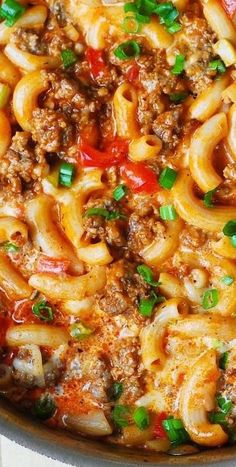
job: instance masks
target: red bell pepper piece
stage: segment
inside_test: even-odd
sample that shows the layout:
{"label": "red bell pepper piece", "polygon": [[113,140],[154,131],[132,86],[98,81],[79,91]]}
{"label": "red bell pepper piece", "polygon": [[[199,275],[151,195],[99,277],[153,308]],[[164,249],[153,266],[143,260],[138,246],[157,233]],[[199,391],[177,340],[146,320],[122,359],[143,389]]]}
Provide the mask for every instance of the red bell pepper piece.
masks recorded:
{"label": "red bell pepper piece", "polygon": [[167,437],[167,435],[162,425],[162,421],[166,419],[167,417],[166,413],[162,412],[156,416],[154,423],[154,436],[157,438],[166,439]]}
{"label": "red bell pepper piece", "polygon": [[91,76],[94,80],[99,77],[104,73],[106,69],[106,65],[104,61],[103,54],[102,50],[97,50],[90,47],[89,46],[86,50],[85,55],[86,59],[88,62]]}
{"label": "red bell pepper piece", "polygon": [[148,167],[143,163],[135,163],[128,161],[121,166],[121,173],[122,177],[129,188],[133,191],[137,193],[146,193],[151,194],[156,192],[159,188],[156,174]]}
{"label": "red bell pepper piece", "polygon": [[38,260],[36,268],[37,272],[48,272],[59,273],[66,272],[68,269],[70,265],[70,260],[64,259],[58,259],[46,256],[47,255],[40,255],[39,259]]}
{"label": "red bell pepper piece", "polygon": [[129,82],[132,83],[136,82],[138,80],[140,68],[138,64],[135,62],[134,64],[129,67],[126,73],[126,77]]}
{"label": "red bell pepper piece", "polygon": [[114,165],[118,165],[122,163],[128,154],[128,142],[124,140],[120,140],[116,139],[108,146],[104,152],[96,149],[91,146],[84,141],[81,141],[79,145],[79,153],[82,166],[87,167],[109,168]]}

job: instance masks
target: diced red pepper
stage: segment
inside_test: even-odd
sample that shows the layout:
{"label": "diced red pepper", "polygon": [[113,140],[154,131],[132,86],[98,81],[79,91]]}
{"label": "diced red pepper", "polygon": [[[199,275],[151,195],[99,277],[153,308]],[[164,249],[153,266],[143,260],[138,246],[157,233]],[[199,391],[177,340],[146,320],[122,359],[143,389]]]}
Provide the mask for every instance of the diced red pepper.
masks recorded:
{"label": "diced red pepper", "polygon": [[66,272],[68,269],[70,265],[70,260],[64,259],[58,259],[46,256],[47,255],[40,255],[39,259],[38,260],[36,268],[37,272],[48,272],[59,273]]}
{"label": "diced red pepper", "polygon": [[101,76],[105,71],[106,69],[106,65],[104,61],[103,54],[102,50],[97,50],[90,47],[89,46],[86,50],[85,55],[86,59],[88,62],[91,76],[94,80]]}
{"label": "diced red pepper", "polygon": [[167,417],[166,413],[162,412],[156,416],[154,423],[154,436],[157,438],[166,439],[167,437],[167,435],[162,425],[162,421],[164,421]]}
{"label": "diced red pepper", "polygon": [[148,167],[143,163],[134,163],[128,161],[121,166],[121,174],[128,187],[133,191],[137,193],[141,193],[141,192],[150,194],[154,193],[158,191],[159,187],[156,174]]}
{"label": "diced red pepper", "polygon": [[96,149],[89,145],[85,142],[81,141],[79,145],[79,153],[82,166],[87,167],[91,167],[108,168],[114,165],[118,165],[122,163],[128,154],[128,142],[124,140],[120,140],[116,139],[108,146],[104,152]]}
{"label": "diced red pepper", "polygon": [[229,17],[232,19],[236,12],[236,0],[222,0],[222,5]]}
{"label": "diced red pepper", "polygon": [[138,64],[135,62],[134,64],[129,67],[127,72],[126,73],[126,79],[131,83],[133,83],[137,81],[138,80],[140,68]]}

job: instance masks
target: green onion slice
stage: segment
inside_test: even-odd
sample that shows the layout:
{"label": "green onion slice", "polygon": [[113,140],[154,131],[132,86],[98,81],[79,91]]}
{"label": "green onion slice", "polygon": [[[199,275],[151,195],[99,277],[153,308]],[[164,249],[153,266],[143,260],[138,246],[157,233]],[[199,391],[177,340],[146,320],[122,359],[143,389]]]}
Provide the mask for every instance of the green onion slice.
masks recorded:
{"label": "green onion slice", "polygon": [[170,101],[176,104],[178,104],[184,101],[188,95],[188,92],[186,91],[182,91],[184,92],[175,93],[171,93],[169,96]]}
{"label": "green onion slice", "polygon": [[75,168],[74,164],[68,163],[69,162],[64,162],[60,165],[59,170],[59,185],[65,186],[67,187],[71,187],[72,183],[75,173]]}
{"label": "green onion slice", "polygon": [[107,209],[103,208],[88,208],[84,215],[87,217],[98,216],[99,216],[103,217],[108,220],[114,220],[119,219],[123,220],[127,219],[127,216],[117,211],[108,211]]}
{"label": "green onion slice", "polygon": [[32,306],[32,310],[33,314],[43,321],[44,321],[48,322],[53,320],[53,312],[52,308],[48,305],[46,300],[42,300],[36,303]]}
{"label": "green onion slice", "polygon": [[154,287],[156,287],[161,284],[157,281],[153,280],[153,273],[151,269],[147,266],[143,264],[137,267],[137,272],[141,275],[145,282]]}
{"label": "green onion slice", "polygon": [[127,194],[128,190],[125,184],[121,184],[117,186],[113,192],[113,198],[117,201],[119,201]]}
{"label": "green onion slice", "polygon": [[177,22],[173,22],[170,26],[167,27],[167,31],[171,34],[175,34],[177,32],[181,30],[181,24]]}
{"label": "green onion slice", "polygon": [[141,51],[141,46],[136,42],[138,41],[130,40],[119,45],[114,51],[114,55],[121,60],[125,60],[133,58],[140,55]]}
{"label": "green onion slice", "polygon": [[150,424],[150,420],[148,412],[146,408],[141,406],[141,407],[136,408],[133,415],[133,419],[137,427],[142,431],[148,428]]}
{"label": "green onion slice", "polygon": [[77,57],[73,50],[71,49],[66,49],[62,51],[61,52],[61,57],[63,64],[64,68],[68,68],[75,64],[77,61]]}
{"label": "green onion slice", "polygon": [[140,25],[136,17],[137,16],[130,16],[132,15],[125,17],[121,25],[123,30],[128,34],[135,34],[139,32],[140,30]]}
{"label": "green onion slice", "polygon": [[7,104],[8,103],[11,92],[10,87],[6,84],[0,83],[0,109],[3,109]]}
{"label": "green onion slice", "polygon": [[232,285],[233,281],[234,283],[234,279],[233,277],[229,275],[224,275],[226,276],[222,277],[221,282],[226,285],[228,286]]}
{"label": "green onion slice", "polygon": [[211,422],[211,423],[216,424],[225,424],[227,423],[226,418],[226,414],[222,412],[213,412],[209,414],[209,418]]}
{"label": "green onion slice", "polygon": [[222,60],[218,59],[214,60],[209,63],[209,68],[214,71],[216,71],[220,73],[224,73],[226,70],[226,68]]}
{"label": "green onion slice", "polygon": [[165,300],[164,297],[156,295],[157,294],[153,291],[151,291],[149,298],[142,298],[139,303],[139,312],[142,316],[146,317],[150,317],[151,316],[155,305],[164,301]]}
{"label": "green onion slice", "polygon": [[115,401],[119,399],[123,392],[123,384],[120,382],[114,382],[109,390],[109,396],[110,400]]}
{"label": "green onion slice", "polygon": [[182,444],[189,441],[189,436],[183,425],[182,421],[180,419],[176,419],[173,417],[168,417],[168,418],[162,421],[162,425],[166,432],[171,443],[176,446],[180,444]]}
{"label": "green onion slice", "polygon": [[80,340],[84,339],[91,335],[93,332],[93,330],[88,327],[87,327],[81,323],[74,323],[70,328],[70,336],[74,338]]}
{"label": "green onion slice", "polygon": [[18,246],[15,244],[11,242],[5,242],[1,245],[3,246],[5,251],[10,253],[14,253],[19,251],[20,250],[19,246]]}
{"label": "green onion slice", "polygon": [[219,300],[219,296],[218,291],[217,289],[209,289],[203,294],[202,303],[202,307],[206,310],[210,309],[216,306]]}
{"label": "green onion slice", "polygon": [[113,410],[112,414],[112,418],[115,424],[119,427],[125,427],[129,425],[130,408],[128,406],[122,405],[116,405]]}
{"label": "green onion slice", "polygon": [[172,74],[176,75],[180,75],[184,70],[185,64],[185,56],[181,54],[177,54],[175,58],[175,63],[171,70]]}
{"label": "green onion slice", "polygon": [[213,201],[213,197],[217,189],[216,187],[215,189],[211,190],[206,193],[205,194],[203,200],[204,203],[207,208],[213,208],[214,206]]}
{"label": "green onion slice", "polygon": [[168,221],[171,221],[176,220],[177,216],[176,210],[175,209],[173,205],[168,205],[164,206],[161,206],[160,209],[160,215],[161,219]]}
{"label": "green onion slice", "polygon": [[231,244],[235,249],[236,247],[236,235],[233,235],[230,239]]}
{"label": "green onion slice", "polygon": [[6,21],[5,22],[6,26],[10,27],[14,25],[19,18],[25,13],[26,10],[27,9],[15,0],[5,0],[5,2],[1,4],[0,11],[0,17],[5,19]]}
{"label": "green onion slice", "polygon": [[178,173],[173,169],[167,166],[161,173],[159,178],[159,182],[160,186],[166,189],[171,189],[173,186],[176,180]]}
{"label": "green onion slice", "polygon": [[223,396],[219,395],[217,397],[217,401],[218,405],[222,412],[226,415],[230,412],[233,406],[233,405],[232,401]]}
{"label": "green onion slice", "polygon": [[36,417],[41,420],[46,420],[52,417],[54,414],[56,410],[56,405],[54,401],[50,395],[46,395],[44,396],[43,396],[37,400],[36,401],[34,407],[33,412]]}
{"label": "green onion slice", "polygon": [[235,235],[236,235],[236,220],[229,220],[225,225],[223,229],[223,232],[225,236],[231,237]]}
{"label": "green onion slice", "polygon": [[219,365],[220,369],[225,370],[226,370],[228,362],[229,356],[229,351],[225,351],[227,352],[224,352],[221,356],[219,360]]}

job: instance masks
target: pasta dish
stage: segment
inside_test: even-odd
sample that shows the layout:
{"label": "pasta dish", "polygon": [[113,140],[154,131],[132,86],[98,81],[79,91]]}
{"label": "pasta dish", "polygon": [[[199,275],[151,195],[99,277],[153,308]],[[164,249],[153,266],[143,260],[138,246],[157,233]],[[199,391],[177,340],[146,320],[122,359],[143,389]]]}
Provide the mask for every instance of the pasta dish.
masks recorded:
{"label": "pasta dish", "polygon": [[52,427],[113,443],[175,454],[192,454],[203,448],[220,446],[236,442],[236,60],[236,0],[136,0],[132,1],[100,0],[3,0],[0,12],[0,393],[17,408]]}

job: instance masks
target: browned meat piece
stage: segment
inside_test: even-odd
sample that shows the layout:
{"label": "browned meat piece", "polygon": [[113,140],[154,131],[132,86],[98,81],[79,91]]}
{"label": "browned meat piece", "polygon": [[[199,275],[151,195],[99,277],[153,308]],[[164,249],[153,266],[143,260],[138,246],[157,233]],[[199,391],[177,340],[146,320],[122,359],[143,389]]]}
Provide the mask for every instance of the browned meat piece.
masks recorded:
{"label": "browned meat piece", "polygon": [[124,404],[126,403],[131,404],[135,402],[143,393],[142,383],[141,378],[142,374],[142,370],[140,366],[140,346],[138,338],[116,339],[110,349],[111,374],[115,381],[121,381],[123,384],[123,393],[118,403]]}
{"label": "browned meat piece", "polygon": [[136,265],[132,263],[132,264],[126,261],[121,260],[112,264],[107,275],[107,282],[104,295],[99,302],[100,307],[106,312],[112,314],[120,314],[126,312],[137,313],[137,309],[140,298],[146,297],[149,295],[151,288],[136,271]]}
{"label": "browned meat piece", "polygon": [[[86,235],[89,238],[95,240],[105,240],[109,245],[113,247],[118,248],[126,245],[125,234],[125,227],[126,221],[118,219],[110,221],[101,216],[93,216],[89,217],[84,217],[84,224]],[[86,209],[93,207],[102,207],[109,210],[110,212],[117,211],[117,202],[116,204],[115,200],[107,197],[101,198],[91,198],[87,204]],[[120,208],[118,210],[121,211]]]}
{"label": "browned meat piece", "polygon": [[201,92],[204,88],[210,84],[215,74],[209,68],[209,63],[214,57],[213,44],[216,40],[215,34],[210,29],[205,19],[200,17],[200,6],[196,2],[193,7],[191,5],[192,10],[183,15],[181,20],[182,26],[181,32],[177,36],[172,49],[174,54],[179,53],[185,55],[185,73],[187,80],[188,89],[195,93]]}
{"label": "browned meat piece", "polygon": [[140,68],[139,78],[142,85],[148,94],[155,93],[160,95],[163,93],[168,95],[172,92],[175,92],[179,85],[179,78],[172,74],[169,64],[166,61],[165,55],[158,50],[158,51],[151,54],[142,55],[138,61]]}
{"label": "browned meat piece", "polygon": [[36,55],[42,55],[47,53],[47,49],[45,44],[42,41],[39,35],[35,33],[35,31],[25,30],[21,28],[18,29],[12,33],[11,38],[11,42],[14,42],[15,45],[22,50]]}
{"label": "browned meat piece", "polygon": [[187,227],[187,224],[181,233],[180,238],[180,239],[183,245],[187,246],[191,248],[198,248],[203,246],[206,241],[206,234],[201,230],[189,225]]}
{"label": "browned meat piece", "polygon": [[32,130],[32,137],[35,142],[37,142],[42,149],[48,152],[58,152],[64,150],[69,146],[72,141],[73,135],[73,128],[68,122],[63,114],[49,109],[41,109],[37,108],[33,113],[33,117],[31,122]]}
{"label": "browned meat piece", "polygon": [[165,227],[154,217],[149,217],[147,216],[144,218],[140,216],[135,213],[132,213],[129,219],[128,236],[128,246],[132,252],[138,255],[142,249],[150,244],[155,239],[159,237],[163,237],[165,231]]}
{"label": "browned meat piece", "polygon": [[180,140],[180,136],[183,126],[181,121],[182,113],[183,115],[183,110],[182,106],[177,106],[172,110],[166,111],[157,117],[152,126],[154,132],[163,142],[169,149],[176,147]]}
{"label": "browned meat piece", "polygon": [[6,184],[10,187],[11,192],[21,193],[23,188],[23,183],[27,184],[31,182],[35,184],[34,188],[36,189],[37,184],[40,183],[40,179],[47,174],[48,167],[44,157],[44,152],[38,147],[34,148],[32,143],[30,140],[30,134],[26,132],[17,132],[12,139],[12,143],[4,158],[2,158],[0,166],[0,179],[3,186]]}
{"label": "browned meat piece", "polygon": [[71,357],[67,363],[66,371],[64,375],[65,380],[75,379],[79,380],[84,381],[84,388],[86,387],[96,400],[100,402],[104,403],[108,401],[108,391],[112,383],[112,378],[110,372],[108,368],[108,362],[100,354],[93,350],[90,351],[88,350],[78,352],[75,345],[74,349],[74,353],[72,353]]}

